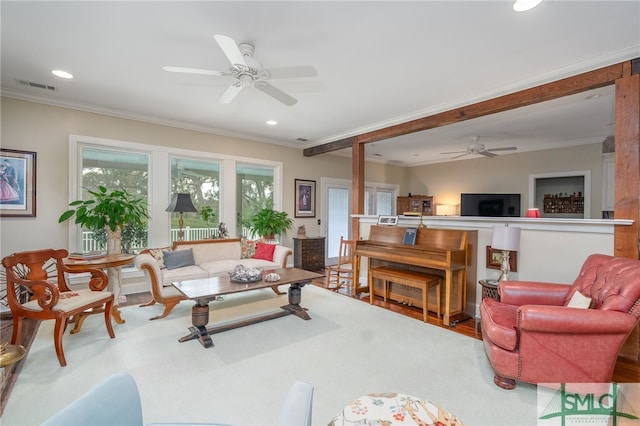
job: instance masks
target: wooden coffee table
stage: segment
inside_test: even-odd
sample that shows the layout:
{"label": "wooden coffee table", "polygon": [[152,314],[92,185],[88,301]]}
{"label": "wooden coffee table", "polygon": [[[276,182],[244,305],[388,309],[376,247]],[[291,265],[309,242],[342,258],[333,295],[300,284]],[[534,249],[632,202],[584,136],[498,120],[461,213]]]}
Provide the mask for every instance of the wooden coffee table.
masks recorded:
{"label": "wooden coffee table", "polygon": [[[192,326],[188,328],[191,333],[180,338],[179,343],[191,340],[198,339],[204,348],[209,348],[214,346],[210,335],[289,315],[294,315],[305,320],[311,319],[306,309],[300,306],[301,296],[301,289],[315,278],[322,278],[321,274],[294,268],[266,270],[262,274],[275,273],[281,276],[277,282],[268,282],[263,280],[251,283],[239,283],[231,282],[228,275],[224,275],[202,279],[182,281],[172,283],[184,296],[196,302],[192,309]],[[218,296],[244,292],[286,284],[290,285],[288,293],[288,304],[281,307],[280,311],[249,318],[232,323],[207,328],[209,317],[209,301],[213,300]]]}

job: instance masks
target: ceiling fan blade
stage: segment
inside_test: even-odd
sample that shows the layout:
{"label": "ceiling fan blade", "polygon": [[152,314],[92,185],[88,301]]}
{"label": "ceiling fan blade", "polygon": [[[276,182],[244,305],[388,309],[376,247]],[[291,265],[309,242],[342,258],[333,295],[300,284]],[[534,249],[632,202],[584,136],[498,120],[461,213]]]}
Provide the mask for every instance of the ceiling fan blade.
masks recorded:
{"label": "ceiling fan blade", "polygon": [[233,67],[238,66],[248,68],[246,62],[235,41],[229,37],[222,35],[213,35],[216,41],[232,65]]}
{"label": "ceiling fan blade", "polygon": [[297,100],[281,90],[268,83],[264,81],[257,81],[254,85],[255,88],[263,92],[279,101],[288,106],[291,106],[297,103]]}
{"label": "ceiling fan blade", "polygon": [[229,86],[218,99],[218,103],[227,104],[231,102],[240,92],[244,87],[238,82]]}
{"label": "ceiling fan blade", "polygon": [[464,152],[466,153],[450,158],[452,159],[462,158],[461,157],[471,154],[469,152]]}
{"label": "ceiling fan blade", "polygon": [[517,147],[504,147],[502,148],[495,148],[489,149],[486,151],[510,151],[517,150]]}
{"label": "ceiling fan blade", "polygon": [[453,154],[464,153],[468,153],[468,151],[466,150],[462,151],[446,152],[439,153],[442,154]]}
{"label": "ceiling fan blade", "polygon": [[180,73],[199,74],[204,75],[223,76],[228,74],[223,72],[210,70],[193,68],[183,67],[167,66],[163,66],[163,70],[170,72]]}
{"label": "ceiling fan blade", "polygon": [[270,79],[295,78],[312,77],[316,77],[318,74],[316,69],[312,66],[294,66],[288,67],[273,68],[265,70],[269,75]]}
{"label": "ceiling fan blade", "polygon": [[495,157],[499,155],[493,153],[486,150],[483,150],[476,153],[487,157]]}

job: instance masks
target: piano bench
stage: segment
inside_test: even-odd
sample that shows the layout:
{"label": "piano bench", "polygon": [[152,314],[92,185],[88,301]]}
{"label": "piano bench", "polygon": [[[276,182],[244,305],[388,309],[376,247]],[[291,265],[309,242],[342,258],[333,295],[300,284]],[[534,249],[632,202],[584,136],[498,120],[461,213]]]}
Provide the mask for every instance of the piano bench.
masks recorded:
{"label": "piano bench", "polygon": [[388,283],[393,282],[416,288],[420,288],[422,291],[423,315],[423,321],[427,323],[428,311],[428,298],[429,288],[435,286],[436,288],[436,297],[437,315],[440,319],[441,311],[441,289],[442,277],[436,275],[401,269],[381,266],[381,267],[370,268],[368,276],[370,296],[370,303],[373,304],[374,298],[374,279],[381,279],[384,283],[384,300],[387,300],[389,288]]}

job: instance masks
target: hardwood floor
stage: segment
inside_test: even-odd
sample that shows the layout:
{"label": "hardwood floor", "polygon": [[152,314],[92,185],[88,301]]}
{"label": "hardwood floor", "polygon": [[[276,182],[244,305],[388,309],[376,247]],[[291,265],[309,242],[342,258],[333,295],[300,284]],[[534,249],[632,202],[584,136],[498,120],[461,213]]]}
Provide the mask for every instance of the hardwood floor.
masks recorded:
{"label": "hardwood floor", "polygon": [[[640,383],[640,361],[618,357],[612,380],[619,383]],[[430,312],[428,318],[428,323],[473,338],[481,340],[482,336],[477,321],[473,318],[458,322],[455,327],[445,325],[435,314]],[[13,386],[18,378],[23,362],[22,360],[14,365],[0,369],[2,373],[2,382],[0,400],[0,416],[3,411]],[[397,313],[422,321],[422,309],[397,303],[392,301],[384,301],[380,298],[376,298],[374,304]],[[20,344],[29,349],[37,330],[37,322],[28,320],[24,325],[24,332]],[[127,301],[125,306],[142,304],[150,299],[150,293],[141,293],[139,294],[127,295]],[[10,341],[12,329],[11,320],[2,319],[1,338],[3,342]],[[369,303],[369,297],[367,293],[359,298],[363,303]],[[337,293],[350,297],[346,293],[346,289],[342,288]],[[314,282],[314,285],[324,288],[324,282]]]}

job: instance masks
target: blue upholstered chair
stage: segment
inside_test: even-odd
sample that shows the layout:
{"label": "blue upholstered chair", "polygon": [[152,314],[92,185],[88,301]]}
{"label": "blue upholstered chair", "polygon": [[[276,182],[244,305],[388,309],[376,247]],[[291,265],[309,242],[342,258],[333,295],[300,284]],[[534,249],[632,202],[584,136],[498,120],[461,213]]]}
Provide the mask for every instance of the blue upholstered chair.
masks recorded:
{"label": "blue upholstered chair", "polygon": [[[43,425],[48,426],[143,426],[143,420],[141,402],[137,386],[132,376],[127,373],[120,373],[107,378],[78,399],[46,421]],[[275,424],[279,426],[310,426],[312,417],[313,384],[299,381],[292,385],[286,396]],[[161,423],[165,426],[170,424]]]}

